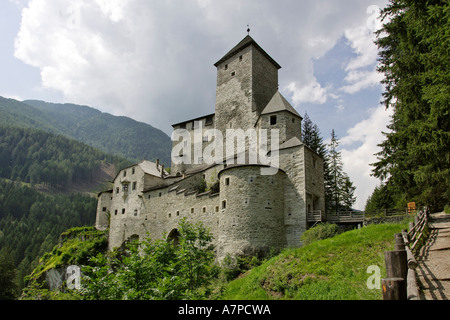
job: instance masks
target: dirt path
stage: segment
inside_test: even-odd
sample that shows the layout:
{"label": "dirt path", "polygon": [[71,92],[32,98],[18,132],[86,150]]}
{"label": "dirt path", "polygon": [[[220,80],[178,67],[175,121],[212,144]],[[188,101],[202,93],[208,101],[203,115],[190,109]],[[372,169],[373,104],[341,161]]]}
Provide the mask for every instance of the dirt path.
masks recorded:
{"label": "dirt path", "polygon": [[443,213],[436,213],[431,215],[430,224],[430,236],[425,246],[421,248],[417,258],[418,262],[418,267],[416,270],[418,277],[418,282],[421,298],[423,300],[450,300],[450,215]]}

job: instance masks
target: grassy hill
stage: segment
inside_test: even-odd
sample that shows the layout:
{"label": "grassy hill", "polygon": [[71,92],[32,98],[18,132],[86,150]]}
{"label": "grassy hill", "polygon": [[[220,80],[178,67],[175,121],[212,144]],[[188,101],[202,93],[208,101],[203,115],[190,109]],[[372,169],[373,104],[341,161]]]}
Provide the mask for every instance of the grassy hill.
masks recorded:
{"label": "grassy hill", "polygon": [[91,107],[72,104],[58,104],[35,100],[27,100],[22,102],[12,99],[0,98],[0,125],[39,129],[71,138],[99,149],[107,153],[125,158],[137,163],[143,159],[150,160],[160,159],[163,164],[170,165],[171,140],[164,132],[149,125],[126,117],[116,116],[102,112]]}
{"label": "grassy hill", "polygon": [[377,289],[370,290],[367,286],[367,280],[372,274],[367,273],[367,268],[372,265],[380,267],[381,273],[381,278],[386,277],[384,257],[384,251],[394,249],[394,234],[399,232],[403,229],[407,229],[407,222],[397,224],[390,224],[370,225],[361,229],[346,232],[332,238],[317,241],[300,248],[284,250],[281,254],[269,260],[263,264],[245,273],[237,279],[223,285],[220,299],[229,300],[278,300],[282,299],[291,300],[377,300],[382,299],[382,291]]}

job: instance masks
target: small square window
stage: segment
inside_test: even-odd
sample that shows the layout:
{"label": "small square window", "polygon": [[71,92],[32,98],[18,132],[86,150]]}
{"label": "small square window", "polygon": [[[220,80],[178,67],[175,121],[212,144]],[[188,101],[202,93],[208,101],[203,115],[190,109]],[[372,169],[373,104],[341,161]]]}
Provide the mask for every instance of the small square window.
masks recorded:
{"label": "small square window", "polygon": [[168,217],[171,218],[171,213],[170,214],[169,212]]}
{"label": "small square window", "polygon": [[206,207],[203,207],[202,209],[204,214],[205,212],[206,214]]}
{"label": "small square window", "polygon": [[215,208],[215,212],[219,212],[219,206],[216,206]]}
{"label": "small square window", "polygon": [[222,209],[226,209],[226,200],[223,200],[222,203]]}
{"label": "small square window", "polygon": [[132,186],[132,190],[136,190],[136,188],[137,182],[133,182]]}
{"label": "small square window", "polygon": [[178,212],[177,210],[176,215],[179,216],[180,214],[179,210]]}
{"label": "small square window", "polygon": [[138,211],[136,208],[134,211],[134,216],[137,216],[138,215]]}
{"label": "small square window", "polygon": [[127,173],[126,170],[124,170],[123,175],[123,177],[126,177]]}
{"label": "small square window", "polygon": [[191,214],[195,213],[194,212],[194,208],[191,208]]}
{"label": "small square window", "polygon": [[277,116],[275,115],[271,116],[270,117],[270,125],[276,125],[277,123]]}
{"label": "small square window", "polygon": [[227,185],[227,187],[230,183],[230,178],[225,178],[225,185]]}
{"label": "small square window", "polygon": [[102,209],[103,212],[106,212],[107,210],[106,206],[105,208],[104,206]]}
{"label": "small square window", "polygon": [[234,70],[232,73],[231,71],[231,76],[235,76],[236,74],[236,72]]}
{"label": "small square window", "polygon": [[119,210],[115,210],[114,213],[114,215],[117,215],[118,211]]}
{"label": "small square window", "polygon": [[241,54],[239,57],[239,61],[242,61],[243,57]]}
{"label": "small square window", "polygon": [[225,64],[224,69],[227,70],[228,68],[228,64]]}
{"label": "small square window", "polygon": [[132,174],[135,174],[135,168],[133,166],[132,170]]}
{"label": "small square window", "polygon": [[125,208],[122,209],[122,214],[125,214]]}

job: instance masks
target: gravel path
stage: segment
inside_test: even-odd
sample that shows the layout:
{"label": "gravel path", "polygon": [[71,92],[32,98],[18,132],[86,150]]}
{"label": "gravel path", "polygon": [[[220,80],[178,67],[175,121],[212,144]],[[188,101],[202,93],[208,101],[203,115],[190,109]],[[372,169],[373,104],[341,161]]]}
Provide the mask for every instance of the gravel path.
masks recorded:
{"label": "gravel path", "polygon": [[430,229],[430,235],[426,245],[422,247],[417,257],[418,263],[418,267],[416,270],[418,278],[418,282],[421,298],[421,300],[450,300],[450,215],[443,213],[438,213],[432,214],[429,225]]}

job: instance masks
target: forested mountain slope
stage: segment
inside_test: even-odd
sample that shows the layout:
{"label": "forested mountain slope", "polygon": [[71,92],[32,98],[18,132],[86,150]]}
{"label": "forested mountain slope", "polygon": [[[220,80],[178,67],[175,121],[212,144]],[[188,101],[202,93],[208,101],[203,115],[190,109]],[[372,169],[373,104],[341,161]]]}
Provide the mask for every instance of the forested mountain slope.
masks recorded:
{"label": "forested mountain slope", "polygon": [[109,155],[101,151],[77,141],[58,135],[39,130],[0,126],[0,177],[33,184],[41,184],[54,188],[69,188],[78,183],[97,182],[101,185],[102,181],[95,181],[103,165],[113,165],[115,168],[109,177],[105,177],[105,182],[112,179],[116,170],[131,164],[130,161],[114,156]]}
{"label": "forested mountain slope", "polygon": [[126,117],[114,116],[89,107],[72,104],[58,104],[35,100],[27,100],[22,102],[12,99],[0,98],[0,125],[4,125],[28,128],[34,128],[66,136],[82,142],[108,153],[132,160],[134,163],[145,159],[150,160],[160,159],[163,164],[170,165],[170,159],[171,143],[170,138],[164,132],[149,125]]}

